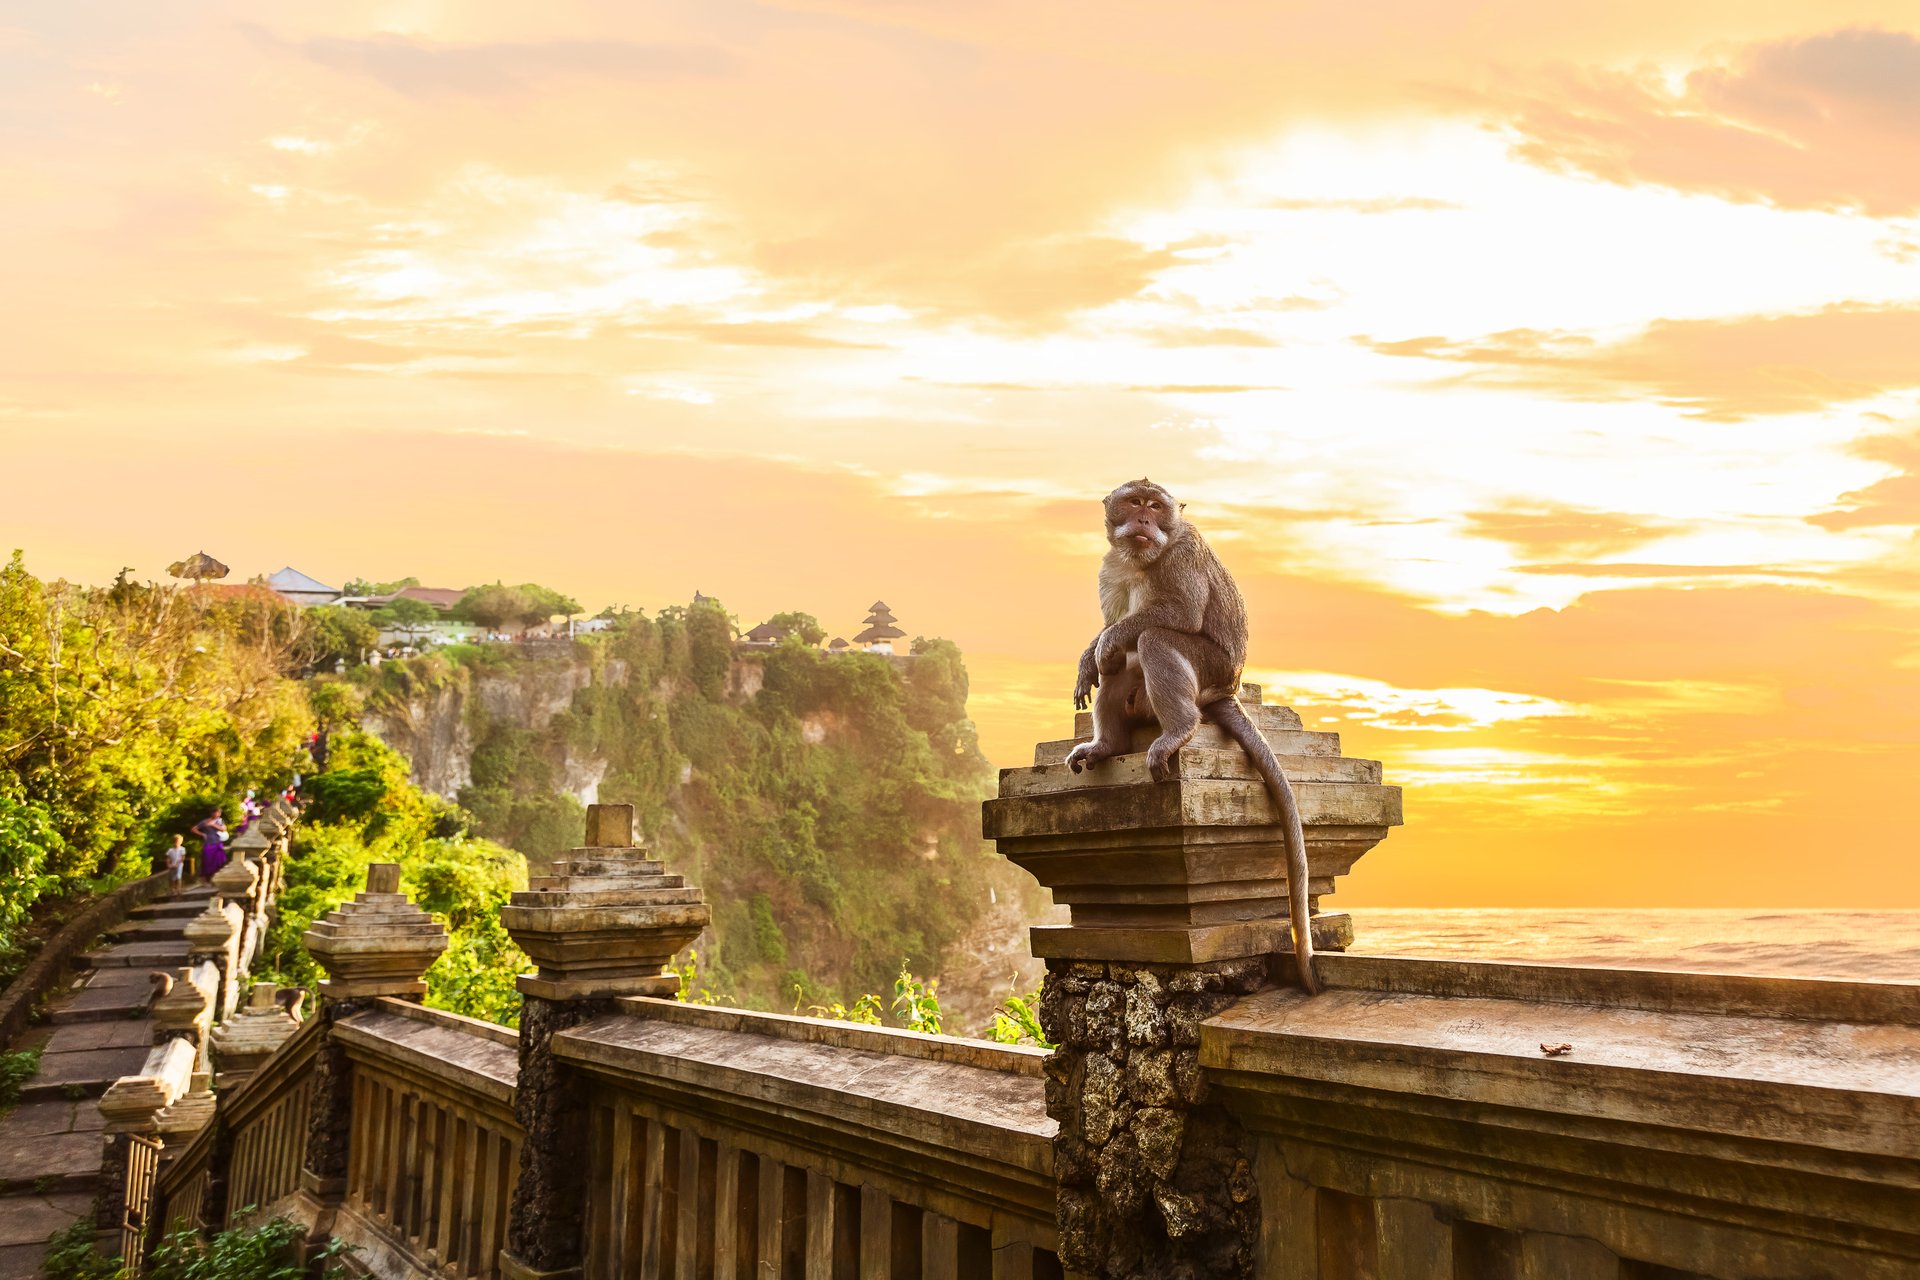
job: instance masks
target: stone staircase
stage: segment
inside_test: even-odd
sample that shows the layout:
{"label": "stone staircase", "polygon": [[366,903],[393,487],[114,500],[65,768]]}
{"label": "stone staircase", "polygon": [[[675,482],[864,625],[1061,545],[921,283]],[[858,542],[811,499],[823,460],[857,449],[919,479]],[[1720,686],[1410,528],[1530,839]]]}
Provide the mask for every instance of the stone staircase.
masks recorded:
{"label": "stone staircase", "polygon": [[91,1212],[102,1166],[104,1121],[96,1101],[119,1077],[140,1071],[153,1044],[153,1025],[146,1012],[152,996],[151,971],[178,973],[187,958],[184,924],[205,908],[212,890],[195,886],[179,896],[135,907],[126,923],[109,931],[98,946],[79,958],[67,988],[50,1000],[46,1020],[13,1047],[42,1049],[38,1073],[23,1087],[19,1104],[0,1118],[0,1280],[25,1280],[39,1275],[48,1235]]}

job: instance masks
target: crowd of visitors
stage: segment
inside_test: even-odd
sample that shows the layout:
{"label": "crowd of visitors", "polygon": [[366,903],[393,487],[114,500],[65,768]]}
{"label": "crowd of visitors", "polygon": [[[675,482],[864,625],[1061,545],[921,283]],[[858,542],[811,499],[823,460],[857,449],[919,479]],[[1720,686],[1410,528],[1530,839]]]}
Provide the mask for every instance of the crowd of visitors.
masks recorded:
{"label": "crowd of visitors", "polygon": [[[249,787],[241,803],[239,825],[230,829],[226,823],[224,806],[216,806],[188,831],[201,842],[197,859],[186,845],[184,836],[177,833],[172,836],[173,844],[164,851],[165,865],[171,877],[171,892],[177,896],[189,874],[209,885],[228,860],[227,846],[265,812],[268,802],[261,800],[257,789]],[[295,807],[301,806],[302,769],[324,768],[327,749],[325,733],[315,732],[301,747],[288,784],[279,797]]]}

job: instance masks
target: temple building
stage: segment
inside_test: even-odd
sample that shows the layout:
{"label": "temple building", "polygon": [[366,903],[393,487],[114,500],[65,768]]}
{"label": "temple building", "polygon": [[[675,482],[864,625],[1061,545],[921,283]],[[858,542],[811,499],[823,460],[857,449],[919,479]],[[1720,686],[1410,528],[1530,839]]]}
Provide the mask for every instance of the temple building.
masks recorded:
{"label": "temple building", "polygon": [[863,620],[866,628],[853,637],[852,644],[872,652],[891,654],[895,652],[894,641],[905,638],[906,633],[893,625],[897,620],[883,601],[876,601],[870,608],[868,616]]}

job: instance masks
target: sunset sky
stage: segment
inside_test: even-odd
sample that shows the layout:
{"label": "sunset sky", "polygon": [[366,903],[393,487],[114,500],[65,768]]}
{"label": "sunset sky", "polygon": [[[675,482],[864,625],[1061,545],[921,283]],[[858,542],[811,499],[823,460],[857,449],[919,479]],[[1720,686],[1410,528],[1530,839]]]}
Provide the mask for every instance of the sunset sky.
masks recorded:
{"label": "sunset sky", "polygon": [[1003,766],[1067,731],[1074,658],[1095,630],[1100,494],[1144,473],[1181,494],[1250,597],[1253,677],[1405,787],[1407,822],[1342,884],[1338,904],[1920,907],[1920,34],[1913,0],[1105,4],[814,2],[11,3],[0,6],[0,531],[38,573],[96,581],[207,549],[246,576],[291,564],[328,582],[416,574],[432,586],[530,580],[650,611],[706,591],[751,625],[779,608],[808,609],[842,635],[882,596],[912,634],[951,636],[967,651],[982,745]]}

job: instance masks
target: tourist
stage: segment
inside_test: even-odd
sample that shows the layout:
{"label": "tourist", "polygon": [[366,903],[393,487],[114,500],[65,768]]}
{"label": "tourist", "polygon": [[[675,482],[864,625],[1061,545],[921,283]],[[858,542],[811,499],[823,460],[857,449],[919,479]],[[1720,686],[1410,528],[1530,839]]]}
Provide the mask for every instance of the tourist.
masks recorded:
{"label": "tourist", "polygon": [[193,827],[192,832],[202,838],[201,877],[210,886],[213,877],[226,863],[224,844],[228,834],[221,809],[216,807],[209,816]]}
{"label": "tourist", "polygon": [[170,896],[177,896],[181,893],[187,852],[184,846],[184,836],[175,833],[172,844],[165,852],[165,858],[170,880]]}
{"label": "tourist", "polygon": [[264,811],[264,806],[258,801],[256,788],[248,788],[242,803],[242,809],[244,818],[249,821],[258,816]]}

